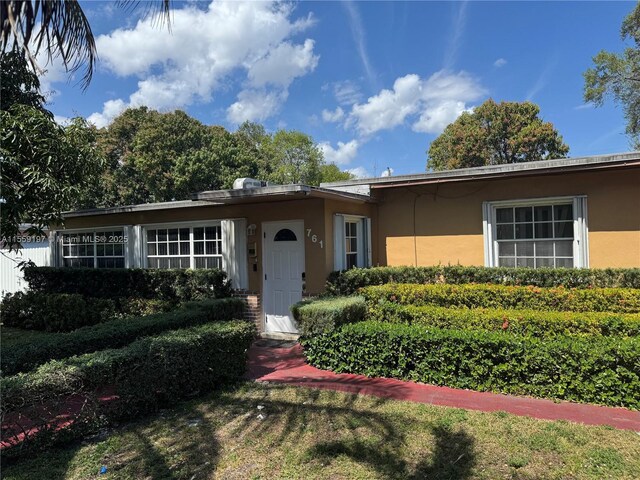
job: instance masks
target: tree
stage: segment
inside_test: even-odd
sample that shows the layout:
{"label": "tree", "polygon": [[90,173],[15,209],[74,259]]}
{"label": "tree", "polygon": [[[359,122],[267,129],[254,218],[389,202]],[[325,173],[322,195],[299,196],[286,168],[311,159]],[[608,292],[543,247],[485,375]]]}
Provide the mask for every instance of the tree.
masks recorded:
{"label": "tree", "polygon": [[626,133],[630,135],[634,148],[640,148],[640,5],[639,3],[623,21],[621,29],[621,36],[623,41],[628,39],[633,41],[634,47],[628,47],[620,54],[604,51],[600,51],[593,59],[594,66],[584,73],[584,101],[592,102],[597,106],[602,106],[607,97],[612,97],[615,103],[622,105],[627,122]]}
{"label": "tree", "polygon": [[442,134],[432,142],[427,153],[428,158],[427,169],[443,170],[512,163],[517,163],[556,158],[565,158],[569,149],[551,123],[542,121],[539,117],[539,107],[531,102],[496,102],[490,98],[472,112],[465,112],[446,128]]}
{"label": "tree", "polygon": [[266,145],[268,164],[267,180],[279,184],[291,184],[300,183],[310,185],[318,185],[321,181],[321,166],[324,162],[322,152],[310,136],[298,131],[278,130]]}
{"label": "tree", "polygon": [[0,195],[2,204],[0,210],[0,230],[6,244],[11,248],[19,249],[21,244],[15,239],[21,230],[21,224],[30,223],[29,233],[40,234],[47,225],[63,221],[61,212],[76,206],[94,180],[101,167],[101,163],[90,140],[93,130],[81,119],[76,119],[67,127],[63,128],[53,120],[53,115],[44,108],[44,99],[39,93],[39,82],[37,76],[29,70],[25,59],[16,53],[0,55],[0,64],[3,72],[2,93],[2,108],[0,112],[1,137],[0,152]]}
{"label": "tree", "polygon": [[169,113],[162,113],[143,107],[126,110],[107,127],[100,131],[100,147],[108,162],[108,168],[103,183],[105,189],[102,196],[102,205],[106,206],[188,199],[192,193],[198,191],[231,188],[234,178],[262,176],[264,160],[255,141],[249,138],[244,130],[240,133],[231,133],[219,126],[207,126],[179,110]]}
{"label": "tree", "polygon": [[320,173],[321,179],[321,183],[342,181],[354,179],[356,177],[352,173],[345,171],[341,171],[337,165],[331,163],[321,165]]}
{"label": "tree", "polygon": [[[41,73],[42,71],[36,60],[38,53],[45,50],[47,62],[59,57],[68,72],[75,72],[85,65],[85,72],[82,79],[83,87],[88,86],[92,76],[97,55],[94,37],[89,23],[77,0],[2,0],[0,4],[0,21],[2,28],[0,36],[0,45],[2,53],[10,51],[19,53],[27,58],[34,72]],[[170,11],[170,0],[160,2],[149,2],[148,6],[164,14],[160,17],[168,22]],[[129,13],[138,2],[120,0],[119,6],[128,7]]]}

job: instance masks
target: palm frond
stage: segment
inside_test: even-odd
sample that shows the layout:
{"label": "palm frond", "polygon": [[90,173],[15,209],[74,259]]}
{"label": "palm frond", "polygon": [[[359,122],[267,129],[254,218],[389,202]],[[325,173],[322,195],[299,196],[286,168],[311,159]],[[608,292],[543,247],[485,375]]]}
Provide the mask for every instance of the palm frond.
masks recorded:
{"label": "palm frond", "polygon": [[[84,67],[84,73],[80,82],[84,90],[89,84],[92,77],[97,56],[95,41],[89,22],[77,0],[0,0],[0,48],[3,53],[10,50],[23,52],[35,71],[43,72],[35,58],[41,50],[46,53],[47,63],[52,62],[54,58],[60,58],[67,72],[73,73]],[[133,9],[139,7],[140,2],[148,4],[146,14],[154,13],[154,17],[166,22],[170,27],[170,0],[163,0],[159,2],[147,2],[120,0],[118,5]]]}

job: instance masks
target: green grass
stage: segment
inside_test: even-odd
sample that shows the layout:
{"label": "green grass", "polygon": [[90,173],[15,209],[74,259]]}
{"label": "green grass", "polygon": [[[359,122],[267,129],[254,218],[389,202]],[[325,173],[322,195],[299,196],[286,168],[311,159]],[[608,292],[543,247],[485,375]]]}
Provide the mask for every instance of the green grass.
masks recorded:
{"label": "green grass", "polygon": [[[214,478],[237,479],[317,479],[332,478],[365,479],[486,479],[507,478],[530,479],[640,479],[640,436],[635,432],[518,417],[502,412],[486,413],[302,388],[247,383],[182,405],[177,408],[108,432],[66,449],[55,450],[4,467],[2,474],[5,480],[70,479],[191,479]],[[102,465],[107,467],[106,475],[97,475]]]}

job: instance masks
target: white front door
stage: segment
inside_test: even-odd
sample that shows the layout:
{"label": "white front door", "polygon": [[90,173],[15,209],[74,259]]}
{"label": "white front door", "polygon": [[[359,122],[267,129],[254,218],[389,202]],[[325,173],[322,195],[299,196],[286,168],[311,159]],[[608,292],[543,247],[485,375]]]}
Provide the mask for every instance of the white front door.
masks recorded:
{"label": "white front door", "polygon": [[304,221],[293,221],[273,222],[263,223],[263,268],[264,272],[263,285],[263,304],[265,315],[265,332],[278,332],[297,333],[298,329],[290,310],[291,306],[302,299],[302,289],[305,260],[304,255]]}

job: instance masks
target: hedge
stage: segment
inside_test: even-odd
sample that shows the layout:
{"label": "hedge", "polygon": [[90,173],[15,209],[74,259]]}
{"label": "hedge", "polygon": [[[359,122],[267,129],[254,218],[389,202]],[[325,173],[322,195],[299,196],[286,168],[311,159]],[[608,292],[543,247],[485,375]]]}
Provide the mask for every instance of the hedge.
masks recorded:
{"label": "hedge", "polygon": [[3,298],[0,309],[3,325],[10,327],[47,331],[52,332],[71,331],[83,326],[92,325],[115,319],[117,312],[115,301],[108,299],[97,299],[83,296],[79,294],[49,294],[37,292],[18,292],[14,294],[8,294]]}
{"label": "hedge", "polygon": [[207,322],[241,318],[244,310],[244,301],[239,298],[225,298],[186,303],[182,308],[170,312],[135,318],[124,318],[78,329],[72,332],[54,334],[34,339],[26,338],[24,342],[13,342],[8,346],[4,346],[0,360],[3,374],[8,375],[29,370],[48,361],[103,349],[121,347],[143,336],[154,335],[164,331],[202,324]]}
{"label": "hedge", "polygon": [[344,326],[340,329],[324,335],[303,339],[304,352],[310,364],[339,373],[350,373],[381,377],[390,377],[458,388],[571,400],[640,409],[640,338],[592,337],[559,337],[543,339],[493,332],[433,329],[420,326],[377,322],[361,322]]}
{"label": "hedge", "polygon": [[48,293],[75,293],[90,297],[107,298],[137,297],[176,301],[186,301],[207,298],[220,298],[230,296],[231,286],[224,271],[213,269],[173,269],[169,270],[151,269],[118,269],[30,267],[24,270],[24,277],[32,291]]}
{"label": "hedge", "polygon": [[316,299],[305,300],[294,305],[291,310],[296,321],[300,329],[301,334],[306,336],[320,334],[334,329],[342,324],[358,322],[364,320],[366,312],[366,304],[363,297],[340,297],[338,298]]}
{"label": "hedge", "polygon": [[366,319],[397,323],[415,324],[427,327],[446,329],[501,331],[522,335],[530,335],[542,337],[551,337],[559,335],[619,336],[626,337],[640,336],[640,314],[626,314],[606,312],[565,312],[530,310],[483,308],[450,308],[430,305],[422,306],[408,305],[386,302],[375,305],[368,312]]}
{"label": "hedge", "polygon": [[88,297],[74,293],[48,293],[29,291],[5,295],[0,305],[0,312],[4,326],[33,330],[38,330],[50,332],[68,332],[83,327],[116,319],[125,316],[140,316],[166,312],[177,307],[178,301],[143,298],[125,297],[112,299]]}
{"label": "hedge", "polygon": [[[75,414],[77,422],[57,432],[47,428],[49,417],[41,419],[42,432],[4,453],[14,456],[32,449],[36,444],[39,448],[80,436],[115,419],[128,418],[173,404],[179,400],[214,389],[221,384],[239,379],[246,369],[246,351],[255,337],[255,325],[244,321],[227,321],[167,332],[159,336],[142,338],[123,348],[106,350],[51,362],[32,372],[2,379],[3,402],[2,413],[10,418],[12,412],[25,412],[33,414],[39,406],[50,412],[52,407],[63,405],[68,395],[81,395],[86,398],[88,407]],[[106,386],[113,387],[115,399],[102,406],[97,398],[98,392]],[[30,411],[27,407],[37,407]]]}
{"label": "hedge", "polygon": [[455,285],[442,284],[436,285],[401,284],[388,284],[381,286],[372,286],[361,289],[360,294],[365,297],[369,306],[373,306],[382,302],[393,302],[401,304],[426,305],[434,305],[446,307],[489,308],[507,308],[567,311],[581,311],[632,313],[640,312],[640,290],[633,289],[611,288],[576,289],[491,285],[487,284]]}
{"label": "hedge", "polygon": [[486,283],[508,285],[529,285],[543,287],[587,288],[591,287],[612,288],[640,288],[640,268],[616,269],[514,268],[498,268],[455,266],[432,266],[430,267],[379,267],[332,272],[327,279],[326,292],[331,295],[353,295],[360,288],[372,285],[382,285],[388,283],[418,283],[422,284],[445,283],[455,284],[476,283]]}

